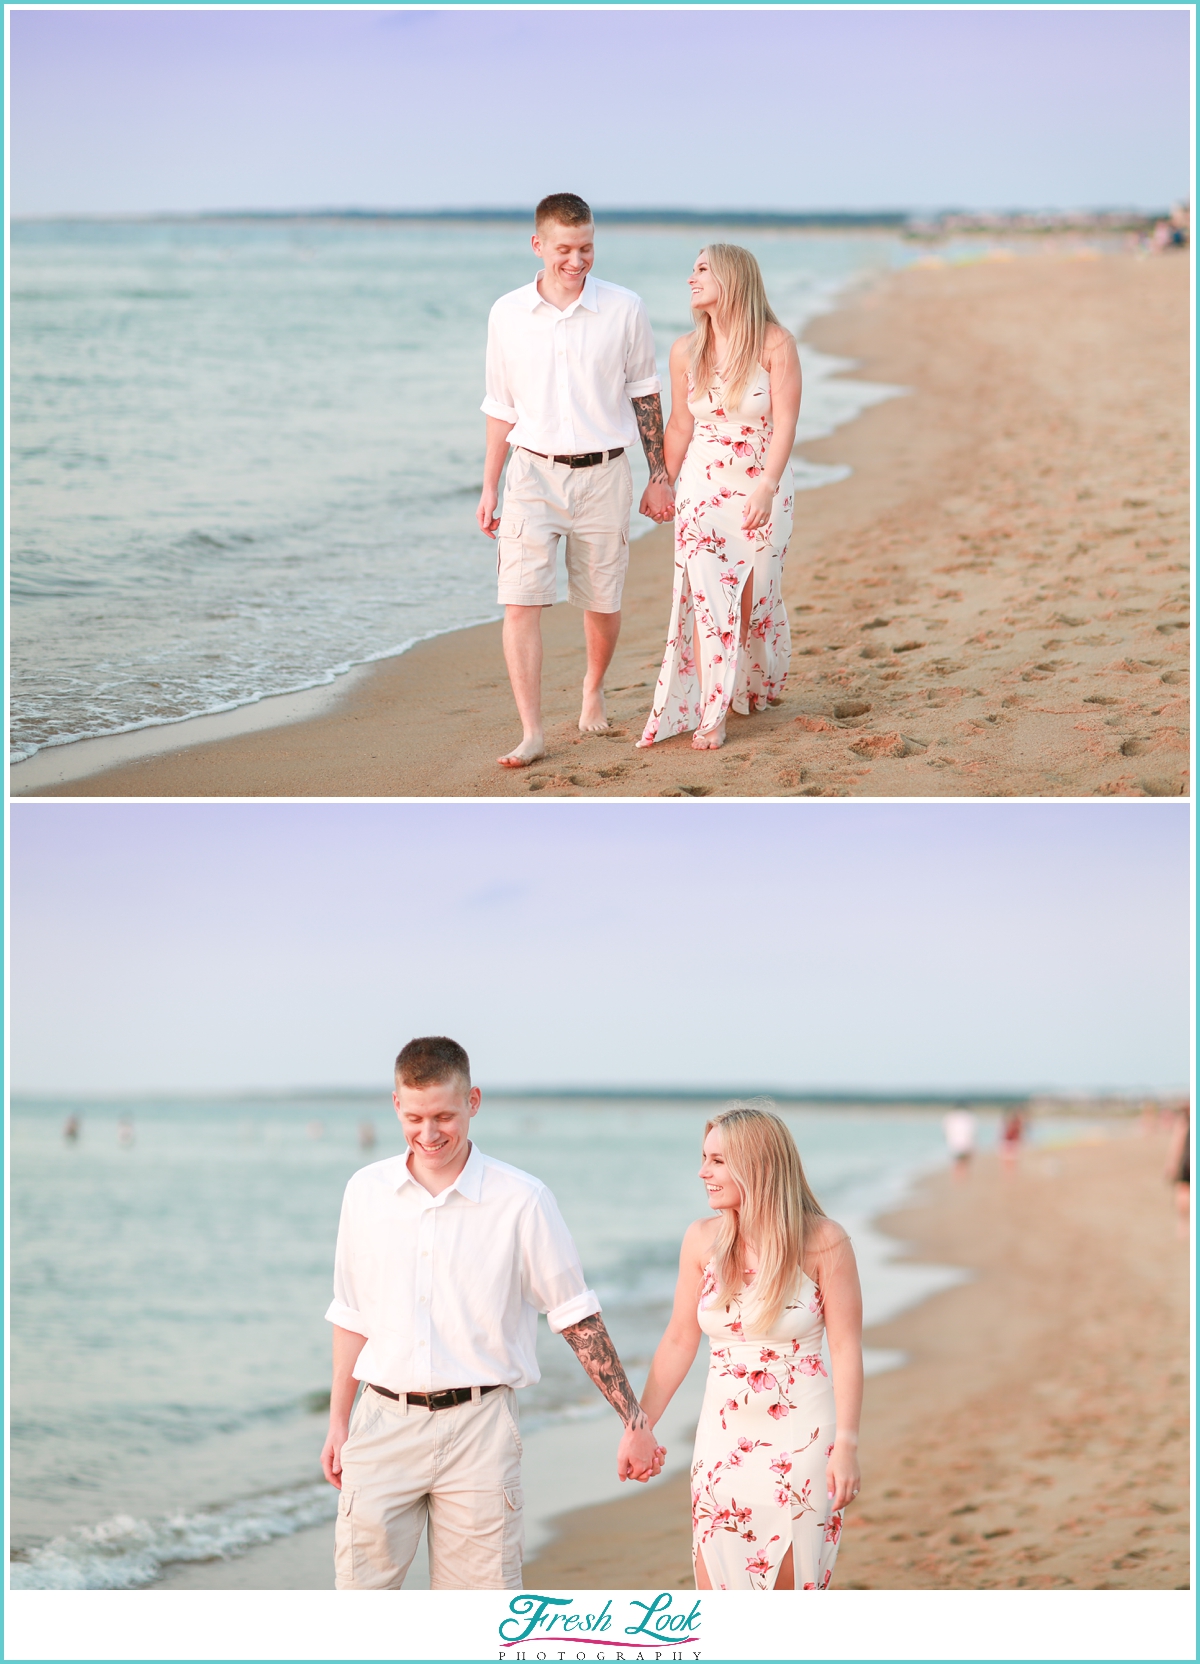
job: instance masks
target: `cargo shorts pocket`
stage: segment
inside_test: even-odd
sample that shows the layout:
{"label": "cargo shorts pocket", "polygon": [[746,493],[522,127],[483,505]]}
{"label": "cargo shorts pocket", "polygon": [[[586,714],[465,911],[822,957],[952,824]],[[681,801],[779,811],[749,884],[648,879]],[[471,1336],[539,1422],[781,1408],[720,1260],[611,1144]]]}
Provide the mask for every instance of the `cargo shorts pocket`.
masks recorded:
{"label": "cargo shorts pocket", "polygon": [[339,1588],[353,1587],[354,1582],[353,1543],[351,1517],[353,1506],[354,1490],[343,1487],[339,1494],[335,1531],[335,1581]]}
{"label": "cargo shorts pocket", "polygon": [[502,514],[496,537],[497,559],[497,577],[503,579],[506,575],[512,580],[518,579],[521,550],[521,540],[524,524],[524,518]]}
{"label": "cargo shorts pocket", "polygon": [[524,1545],[523,1490],[519,1483],[503,1487],[504,1513],[502,1559],[502,1577],[505,1587],[520,1587]]}

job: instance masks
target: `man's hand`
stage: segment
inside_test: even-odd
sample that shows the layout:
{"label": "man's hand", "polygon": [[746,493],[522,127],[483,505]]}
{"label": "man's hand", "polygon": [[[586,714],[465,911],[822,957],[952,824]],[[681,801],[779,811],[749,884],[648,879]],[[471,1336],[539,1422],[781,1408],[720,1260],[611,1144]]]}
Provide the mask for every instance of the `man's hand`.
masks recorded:
{"label": "man's hand", "polygon": [[653,1431],[647,1426],[627,1427],[619,1444],[617,1465],[619,1478],[623,1483],[628,1477],[643,1483],[660,1474],[666,1454],[665,1448],[657,1445]]}
{"label": "man's hand", "polygon": [[652,479],[647,485],[639,506],[639,513],[659,523],[664,523],[673,519],[675,510],[674,505],[674,491],[664,477],[657,480]]}
{"label": "man's hand", "polygon": [[488,537],[494,539],[500,522],[496,512],[499,494],[497,487],[484,486],[476,512],[476,518],[482,532]]}
{"label": "man's hand", "polygon": [[340,1490],[342,1486],[342,1473],[341,1452],[349,1434],[348,1421],[335,1424],[331,1421],[329,1433],[321,1453],[321,1466],[327,1482]]}

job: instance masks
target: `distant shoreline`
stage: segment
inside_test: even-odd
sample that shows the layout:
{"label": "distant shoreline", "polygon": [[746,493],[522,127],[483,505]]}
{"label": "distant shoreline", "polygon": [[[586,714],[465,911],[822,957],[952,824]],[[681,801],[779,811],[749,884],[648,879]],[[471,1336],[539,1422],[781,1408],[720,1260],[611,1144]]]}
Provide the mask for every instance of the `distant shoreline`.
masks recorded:
{"label": "distant shoreline", "polygon": [[[1112,234],[1147,231],[1170,214],[1169,208],[1054,211],[1021,209],[996,212],[948,209],[927,212],[912,210],[836,210],[784,212],[727,209],[616,208],[595,210],[596,223],[606,228],[678,229],[713,227],[760,230],[882,231],[922,240],[964,235]],[[69,213],[12,216],[12,225],[90,224],[337,223],[420,225],[528,225],[532,218],[532,207],[507,208],[379,209],[348,207],[309,209],[235,209],[171,212],[91,214]]]}
{"label": "distant shoreline", "polygon": [[[983,1111],[1019,1108],[1035,1118],[1045,1116],[1127,1117],[1139,1113],[1146,1102],[1169,1103],[1184,1095],[1184,1089],[1155,1088],[1144,1091],[1059,1095],[1049,1092],[953,1091],[912,1093],[834,1091],[806,1092],[772,1089],[566,1087],[488,1088],[488,1101],[645,1102],[662,1105],[768,1098],[784,1108],[942,1111],[957,1106]],[[86,1106],[98,1109],[145,1104],[183,1105],[368,1102],[388,1096],[387,1083],[377,1087],[362,1086],[216,1091],[210,1093],[134,1092],[88,1097],[67,1093],[13,1093],[12,1109],[47,1110]]]}

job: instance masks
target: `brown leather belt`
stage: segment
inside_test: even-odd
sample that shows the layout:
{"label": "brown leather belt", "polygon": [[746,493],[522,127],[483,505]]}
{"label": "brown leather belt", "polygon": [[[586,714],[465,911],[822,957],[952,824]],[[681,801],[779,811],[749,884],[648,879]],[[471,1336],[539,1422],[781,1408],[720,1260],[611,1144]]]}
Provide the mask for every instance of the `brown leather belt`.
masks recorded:
{"label": "brown leather belt", "polygon": [[[474,1389],[470,1387],[456,1389],[447,1389],[430,1394],[414,1393],[410,1392],[403,1395],[409,1404],[414,1404],[434,1411],[450,1408],[471,1400]],[[402,1395],[372,1383],[368,1383],[372,1390],[392,1400],[399,1401]],[[498,1389],[500,1383],[479,1387],[480,1396]]]}
{"label": "brown leather belt", "polygon": [[559,455],[549,456],[545,453],[538,453],[527,447],[519,447],[544,460],[549,460],[575,468],[583,468],[595,466],[612,460],[624,453],[624,447],[612,450],[574,455]]}

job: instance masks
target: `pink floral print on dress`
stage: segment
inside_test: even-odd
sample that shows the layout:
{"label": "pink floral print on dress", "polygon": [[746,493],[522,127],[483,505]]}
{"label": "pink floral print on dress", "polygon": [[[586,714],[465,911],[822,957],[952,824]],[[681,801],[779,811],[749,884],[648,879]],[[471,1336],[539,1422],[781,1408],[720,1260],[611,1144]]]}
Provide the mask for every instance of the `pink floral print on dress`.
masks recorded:
{"label": "pink floral print on dress", "polygon": [[[767,525],[752,533],[744,530],[741,520],[749,492],[761,474],[773,431],[769,374],[760,366],[735,411],[727,412],[720,400],[719,383],[703,395],[696,395],[689,375],[689,408],[695,419],[694,433],[676,485],[674,590],[666,650],[643,740],[647,743],[698,729],[704,734],[717,728],[731,707],[742,715],[781,698],[790,662],[790,633],[782,596],[782,567],[793,525],[793,486],[790,466],[785,470]],[[753,575],[753,604],[745,647],[740,644],[740,610],[743,585]]]}
{"label": "pink floral print on dress", "polygon": [[792,1549],[796,1589],[828,1588],[841,1534],[841,1515],[829,1512],[824,1471],[835,1433],[832,1386],[822,1357],[824,1322],[819,1289],[805,1274],[770,1336],[749,1335],[741,1296],[725,1307],[714,1307],[717,1279],[711,1265],[706,1270],[697,1314],[710,1343],[710,1365],[692,1466],[693,1553],[702,1555],[713,1588],[771,1589],[788,1548]]}

